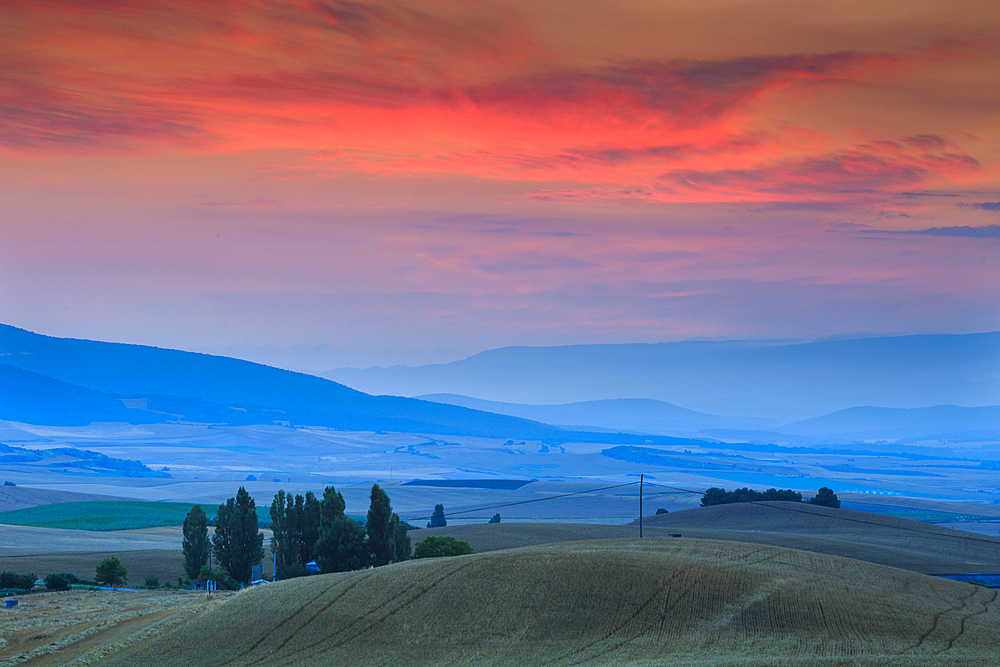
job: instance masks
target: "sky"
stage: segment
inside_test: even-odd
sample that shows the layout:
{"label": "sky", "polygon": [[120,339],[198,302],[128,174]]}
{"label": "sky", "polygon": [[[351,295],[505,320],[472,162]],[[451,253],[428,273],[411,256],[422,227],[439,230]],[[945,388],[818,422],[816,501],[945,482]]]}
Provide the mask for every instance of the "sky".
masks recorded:
{"label": "sky", "polygon": [[445,362],[499,346],[753,338],[802,340],[846,336],[981,332],[1000,329],[1000,19],[993,1],[593,1],[322,1],[0,0],[0,322],[47,334],[147,344],[230,355],[299,370]]}

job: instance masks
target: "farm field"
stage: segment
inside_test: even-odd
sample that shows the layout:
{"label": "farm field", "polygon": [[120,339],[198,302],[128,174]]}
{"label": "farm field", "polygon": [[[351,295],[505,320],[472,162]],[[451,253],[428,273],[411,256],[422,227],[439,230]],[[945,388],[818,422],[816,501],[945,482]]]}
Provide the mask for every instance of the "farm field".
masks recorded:
{"label": "farm field", "polygon": [[17,608],[0,610],[0,666],[27,664],[36,667],[75,664],[94,664],[107,654],[150,636],[169,631],[201,611],[217,606],[230,594],[222,592],[212,601],[207,601],[204,593],[177,591],[96,591],[75,590],[61,593],[41,593],[21,597]]}
{"label": "farm field", "polygon": [[[684,538],[723,540],[784,547],[837,556],[929,574],[964,574],[972,572],[1000,572],[1000,539],[894,517],[792,504],[793,509],[804,509],[804,514],[792,514],[767,508],[767,504],[736,504],[693,509],[644,519],[644,536],[663,537],[678,533]],[[496,525],[480,524],[427,529],[411,533],[415,541],[429,535],[450,535],[470,543],[477,552],[482,552],[569,541],[637,537],[637,524],[624,526],[528,523]]]}
{"label": "farm field", "polygon": [[69,502],[24,508],[0,513],[0,524],[94,531],[112,531],[181,525],[193,505],[189,503],[167,503],[129,500],[125,501],[93,501]]}
{"label": "farm field", "polygon": [[10,486],[0,486],[0,512],[58,503],[86,501],[94,500],[101,501],[127,500],[127,498],[97,494],[79,493],[38,488]]}
{"label": "farm field", "polygon": [[[55,427],[5,422],[0,424],[6,444],[28,448],[77,447],[124,459],[135,459],[173,478],[143,479],[110,476],[29,464],[5,464],[3,475],[20,486],[161,501],[219,503],[243,484],[258,501],[269,498],[280,488],[300,493],[330,485],[359,488],[356,496],[345,493],[349,506],[364,499],[364,487],[375,481],[388,486],[419,479],[494,479],[537,480],[536,484],[584,483],[596,487],[638,480],[638,473],[645,473],[649,494],[659,493],[664,502],[691,503],[679,489],[700,490],[714,486],[729,488],[744,486],[791,488],[810,494],[827,485],[842,495],[855,494],[860,499],[959,501],[970,504],[961,513],[975,513],[973,507],[999,508],[989,502],[1000,497],[1000,475],[990,467],[997,456],[995,447],[937,447],[920,449],[921,455],[760,446],[748,451],[735,445],[688,442],[670,446],[616,446],[614,442],[552,444],[496,438],[345,431],[308,427],[160,424],[139,426],[111,423],[77,427]],[[531,485],[513,491],[402,487],[391,495],[398,511],[416,514],[431,509],[435,502],[471,507],[515,500],[533,492]],[[538,507],[522,510],[543,515],[519,518],[549,519],[622,518],[624,506],[602,508],[597,505],[574,512],[569,506],[545,515]]]}
{"label": "farm field", "polygon": [[[719,665],[985,665],[1000,659],[1000,615],[994,590],[836,557],[769,546],[706,540],[653,539],[569,543],[398,564],[373,570],[292,580],[243,592],[204,609],[183,625],[138,639],[109,641],[104,665],[280,665],[376,664]],[[64,661],[84,654],[65,646]]]}

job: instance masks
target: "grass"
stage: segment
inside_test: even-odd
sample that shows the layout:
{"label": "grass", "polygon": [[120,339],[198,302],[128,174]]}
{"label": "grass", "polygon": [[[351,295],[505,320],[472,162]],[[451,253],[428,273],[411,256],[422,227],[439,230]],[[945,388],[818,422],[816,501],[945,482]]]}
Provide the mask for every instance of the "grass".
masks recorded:
{"label": "grass", "polygon": [[172,503],[141,501],[83,501],[52,504],[0,512],[0,524],[4,524],[50,528],[98,531],[111,531],[181,525],[193,505],[188,503]]}
{"label": "grass", "polygon": [[1000,609],[995,605],[996,591],[837,557],[775,547],[708,540],[646,539],[566,543],[452,558],[413,561],[372,570],[291,580],[240,593],[192,618],[186,625],[104,658],[103,665],[277,665],[307,667],[332,664],[469,665],[683,665],[806,666],[831,665],[917,667],[997,664],[1000,653]]}

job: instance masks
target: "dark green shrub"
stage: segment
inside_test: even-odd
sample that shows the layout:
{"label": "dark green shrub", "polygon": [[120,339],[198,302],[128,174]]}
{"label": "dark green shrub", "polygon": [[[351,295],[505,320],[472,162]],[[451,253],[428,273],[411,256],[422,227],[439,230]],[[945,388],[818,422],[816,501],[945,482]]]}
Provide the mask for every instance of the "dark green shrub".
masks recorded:
{"label": "dark green shrub", "polygon": [[220,568],[215,568],[210,570],[206,564],[200,571],[199,578],[203,581],[214,581],[218,589],[225,590],[239,590],[240,583],[228,575],[226,571]]}
{"label": "dark green shrub", "polygon": [[488,523],[493,524],[497,524],[501,523],[501,517],[499,513],[495,513],[491,518]]}
{"label": "dark green shrub", "polygon": [[816,495],[807,502],[816,505],[834,508],[840,508],[841,504],[833,490],[828,487],[823,487],[818,490]]}
{"label": "dark green shrub", "polygon": [[8,571],[4,571],[0,573],[0,588],[8,589],[31,590],[34,586],[36,576],[34,573],[22,574]]}
{"label": "dark green shrub", "polygon": [[777,501],[802,502],[801,494],[790,489],[780,490],[772,488],[762,492],[743,487],[729,492],[722,488],[713,487],[706,490],[701,501],[701,507],[716,505],[746,502]]}
{"label": "dark green shrub", "polygon": [[414,548],[414,558],[450,557],[451,556],[466,555],[474,553],[473,549],[467,542],[459,540],[449,536],[433,536],[427,538],[422,541],[417,543]]}
{"label": "dark green shrub", "polygon": [[158,576],[150,574],[145,577],[144,586],[149,589],[158,589],[160,586],[160,581]]}
{"label": "dark green shrub", "polygon": [[62,574],[49,574],[44,579],[46,588],[51,591],[62,591],[69,590],[71,586],[71,583],[67,576]]}
{"label": "dark green shrub", "polygon": [[668,512],[669,511],[663,508],[658,508],[656,511],[655,515],[667,514]]}

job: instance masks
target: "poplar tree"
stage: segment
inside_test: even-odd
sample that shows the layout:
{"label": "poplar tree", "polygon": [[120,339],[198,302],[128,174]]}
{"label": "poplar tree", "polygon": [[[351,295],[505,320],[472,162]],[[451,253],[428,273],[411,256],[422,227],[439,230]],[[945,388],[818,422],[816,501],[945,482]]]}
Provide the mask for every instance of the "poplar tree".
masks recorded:
{"label": "poplar tree", "polygon": [[368,538],[368,549],[372,558],[372,563],[375,567],[385,565],[391,562],[394,553],[394,534],[390,530],[390,522],[393,513],[388,495],[375,483],[371,489],[370,502],[370,507],[367,514],[366,531]]}
{"label": "poplar tree", "polygon": [[240,486],[236,498],[229,498],[225,504],[219,506],[216,519],[216,532],[213,538],[213,552],[219,565],[236,581],[246,583],[250,581],[252,566],[260,563],[263,558],[263,535],[259,530],[255,501],[244,488]]}
{"label": "poplar tree", "polygon": [[182,548],[184,557],[184,569],[190,579],[197,579],[202,568],[207,563],[211,547],[207,530],[207,515],[199,504],[195,504],[184,519]]}

